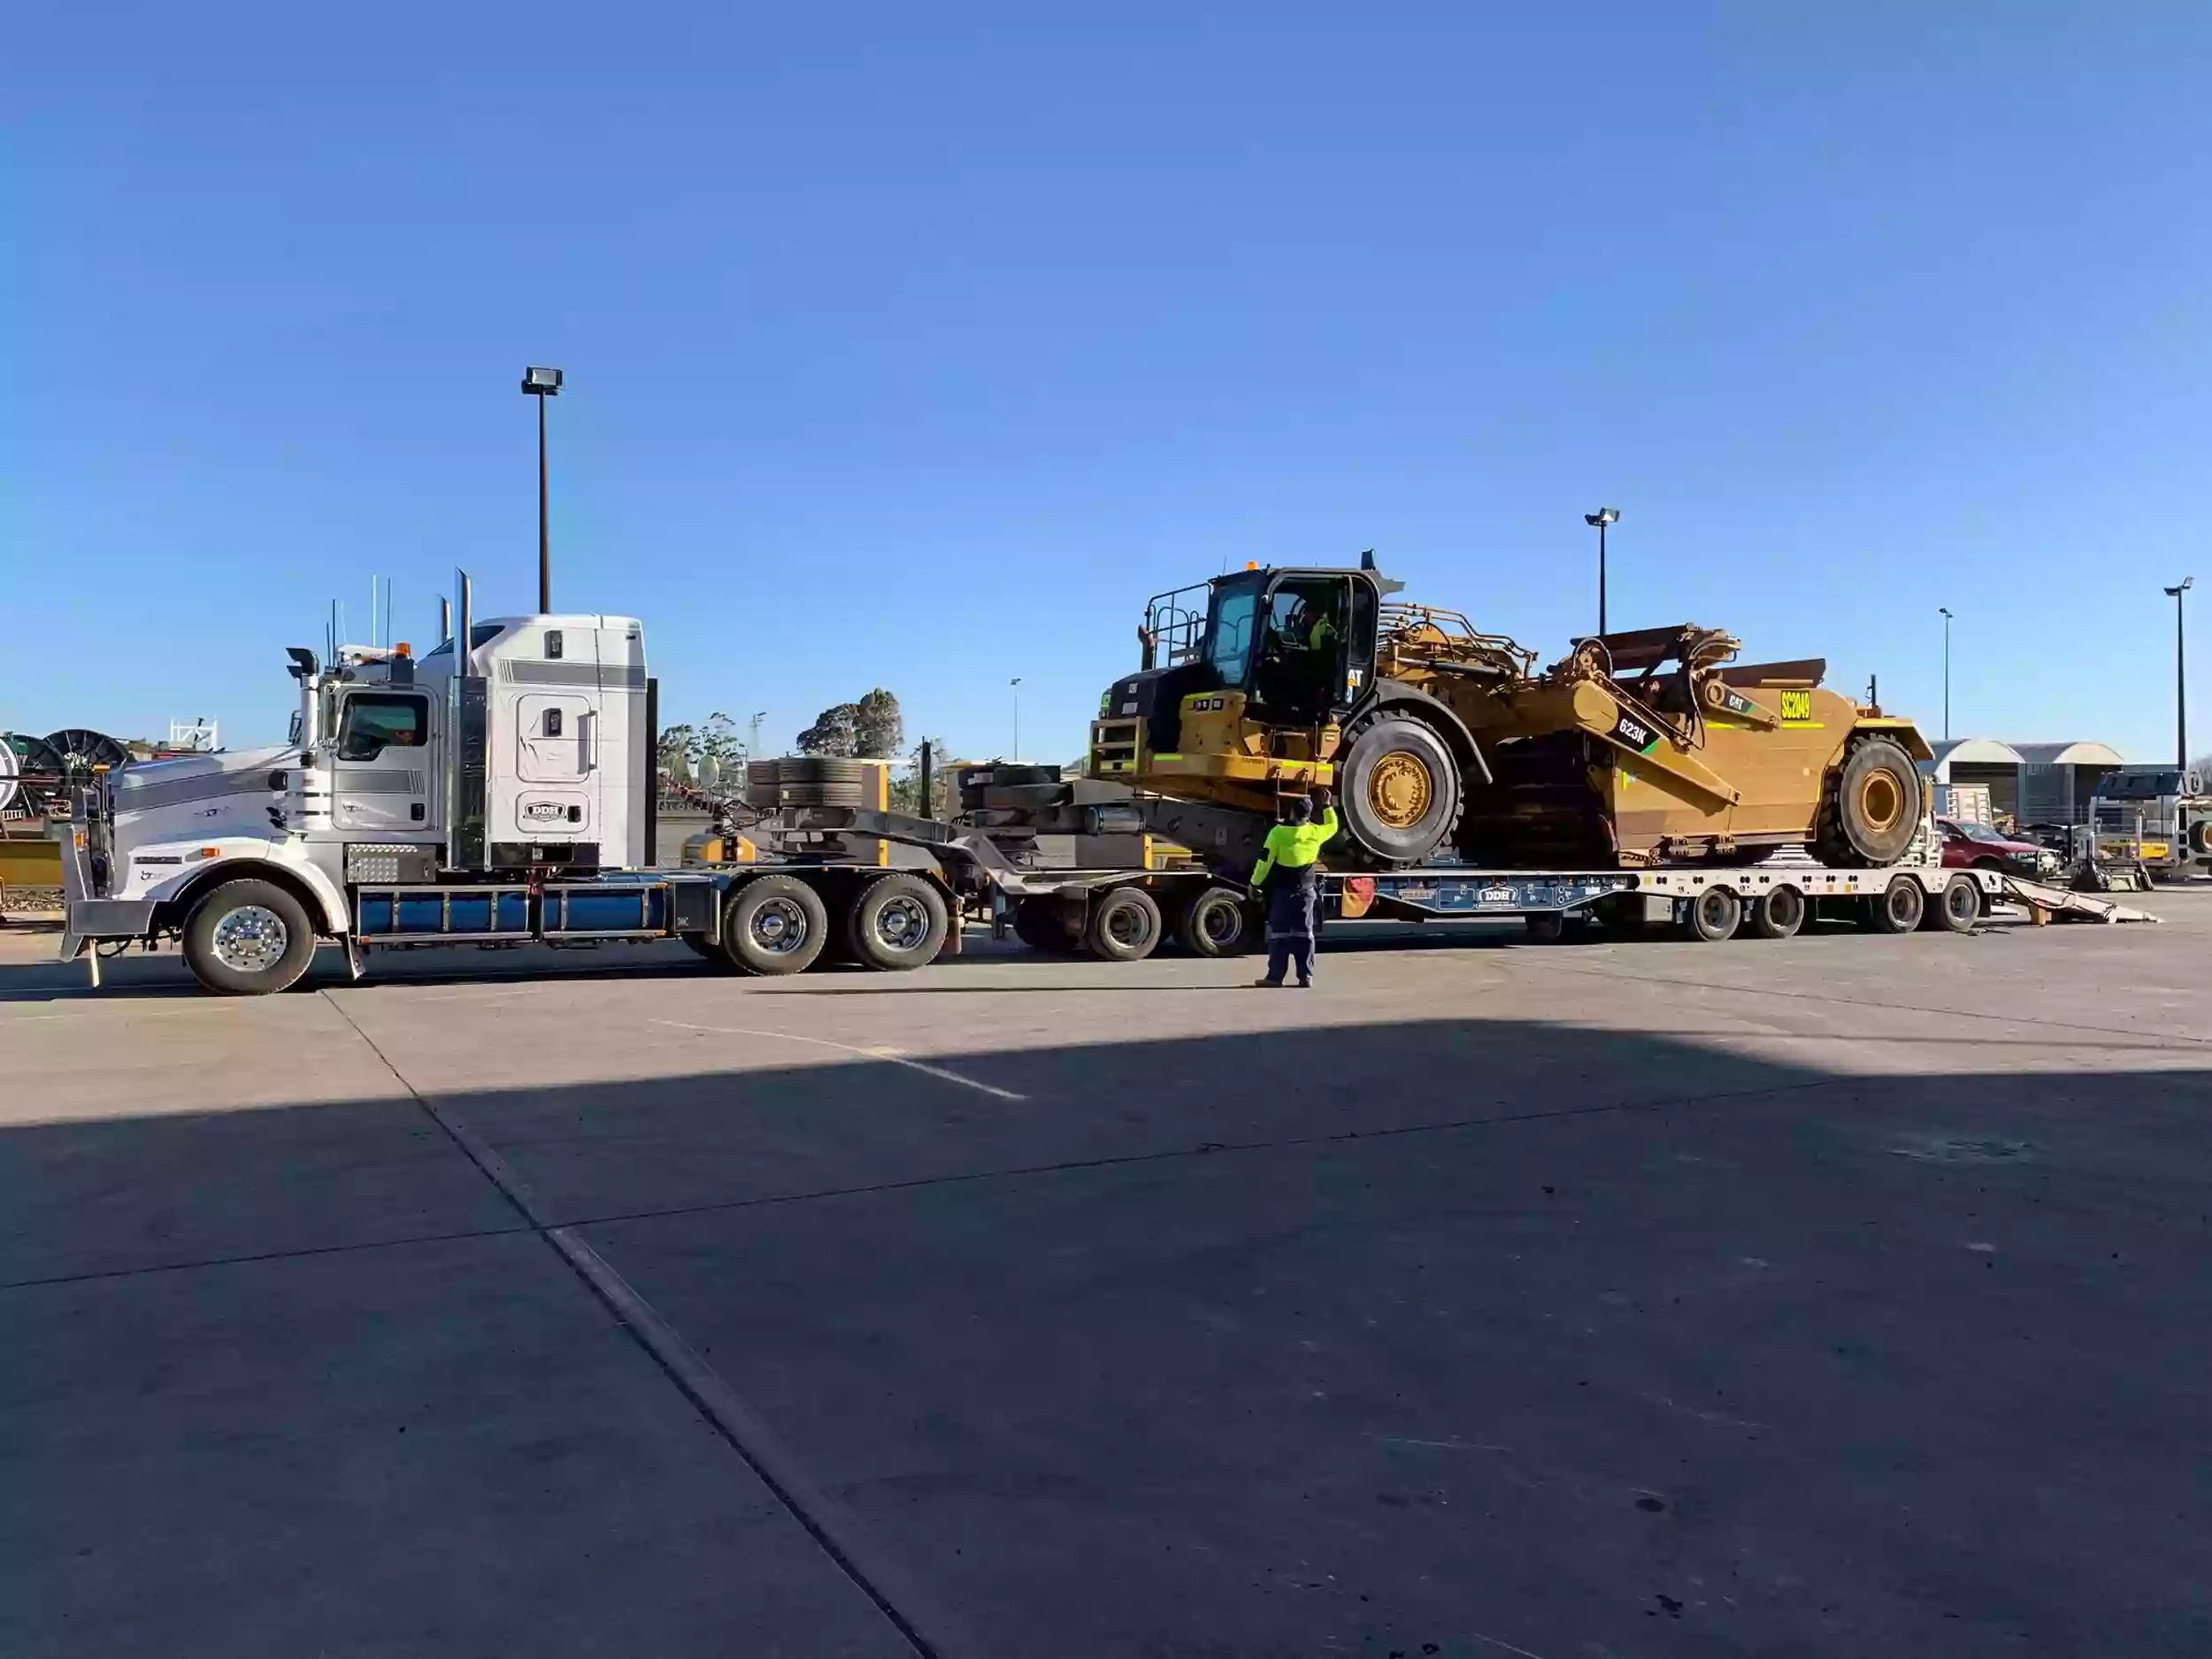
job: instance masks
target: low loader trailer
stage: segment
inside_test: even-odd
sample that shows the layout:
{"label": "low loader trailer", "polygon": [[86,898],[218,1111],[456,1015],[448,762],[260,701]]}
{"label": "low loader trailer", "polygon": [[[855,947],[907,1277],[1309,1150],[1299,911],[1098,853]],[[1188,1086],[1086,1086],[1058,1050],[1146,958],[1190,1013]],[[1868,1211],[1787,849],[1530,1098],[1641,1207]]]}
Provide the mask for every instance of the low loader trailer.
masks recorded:
{"label": "low loader trailer", "polygon": [[[1453,862],[1388,871],[1325,872],[1319,882],[1323,919],[1450,920],[1519,918],[1532,939],[1549,942],[1593,924],[1624,933],[1667,922],[1683,937],[1714,943],[1742,934],[1778,941],[1793,936],[1810,920],[1847,921],[1875,933],[1900,934],[1923,928],[1970,933],[2001,906],[2016,907],[2032,920],[2155,921],[2155,918],[2100,895],[2078,893],[1990,870],[1944,868],[1933,823],[1924,821],[1901,863],[1878,868],[1823,865],[1802,849],[1783,849],[1754,864],[1566,870],[1494,869]],[[1251,813],[1140,796],[1127,807],[1154,830],[1198,851],[1199,863],[1165,870],[1024,870],[1005,858],[985,833],[958,825],[844,809],[802,809],[784,816],[787,828],[872,836],[929,849],[964,911],[1044,952],[1083,951],[1107,960],[1139,961],[1167,941],[1203,957],[1243,954],[1262,942],[1263,909],[1242,879],[1256,855],[1260,818]]]}

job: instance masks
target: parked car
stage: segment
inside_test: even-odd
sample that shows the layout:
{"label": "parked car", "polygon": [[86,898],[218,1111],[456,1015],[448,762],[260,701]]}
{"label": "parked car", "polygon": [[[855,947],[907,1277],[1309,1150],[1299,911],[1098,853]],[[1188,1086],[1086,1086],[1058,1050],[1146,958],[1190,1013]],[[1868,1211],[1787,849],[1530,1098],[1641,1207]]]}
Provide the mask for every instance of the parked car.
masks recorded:
{"label": "parked car", "polygon": [[2012,838],[1987,826],[1940,818],[1934,820],[1942,840],[1942,864],[1947,867],[1995,870],[2032,879],[2056,875],[2063,865],[2060,855],[2050,848]]}

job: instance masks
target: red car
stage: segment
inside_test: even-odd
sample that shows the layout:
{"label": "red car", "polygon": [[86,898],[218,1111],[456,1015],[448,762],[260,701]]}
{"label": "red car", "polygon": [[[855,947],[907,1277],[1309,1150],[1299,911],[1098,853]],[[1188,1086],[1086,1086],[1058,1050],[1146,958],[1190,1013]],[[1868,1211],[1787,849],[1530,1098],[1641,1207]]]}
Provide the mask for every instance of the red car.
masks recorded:
{"label": "red car", "polygon": [[1945,867],[1990,869],[2031,878],[2052,872],[2061,862],[2053,851],[2034,843],[2012,839],[1986,826],[1939,818],[1934,821],[1942,840],[1942,864]]}

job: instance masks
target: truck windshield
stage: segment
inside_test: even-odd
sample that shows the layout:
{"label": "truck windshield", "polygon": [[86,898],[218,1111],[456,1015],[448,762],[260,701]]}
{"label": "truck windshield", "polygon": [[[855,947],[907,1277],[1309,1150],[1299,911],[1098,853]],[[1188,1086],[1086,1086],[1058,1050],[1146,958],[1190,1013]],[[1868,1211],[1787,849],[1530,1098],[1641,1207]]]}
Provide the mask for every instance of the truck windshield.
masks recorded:
{"label": "truck windshield", "polygon": [[1226,687],[1244,685],[1249,668],[1258,604],[1258,590],[1255,584],[1217,588],[1207,654],[1218,684]]}

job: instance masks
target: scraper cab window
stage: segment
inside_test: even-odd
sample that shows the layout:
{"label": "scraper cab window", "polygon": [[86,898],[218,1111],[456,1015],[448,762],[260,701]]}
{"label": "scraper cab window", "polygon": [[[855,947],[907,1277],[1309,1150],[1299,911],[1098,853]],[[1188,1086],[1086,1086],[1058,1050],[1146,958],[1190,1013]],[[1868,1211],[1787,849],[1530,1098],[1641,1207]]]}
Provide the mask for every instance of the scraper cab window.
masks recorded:
{"label": "scraper cab window", "polygon": [[426,703],[422,697],[394,695],[358,694],[347,700],[339,738],[338,758],[346,761],[374,760],[386,747],[421,747],[426,741]]}
{"label": "scraper cab window", "polygon": [[1258,596],[1254,589],[1224,592],[1218,598],[1208,657],[1219,682],[1226,687],[1242,684],[1248,666]]}

